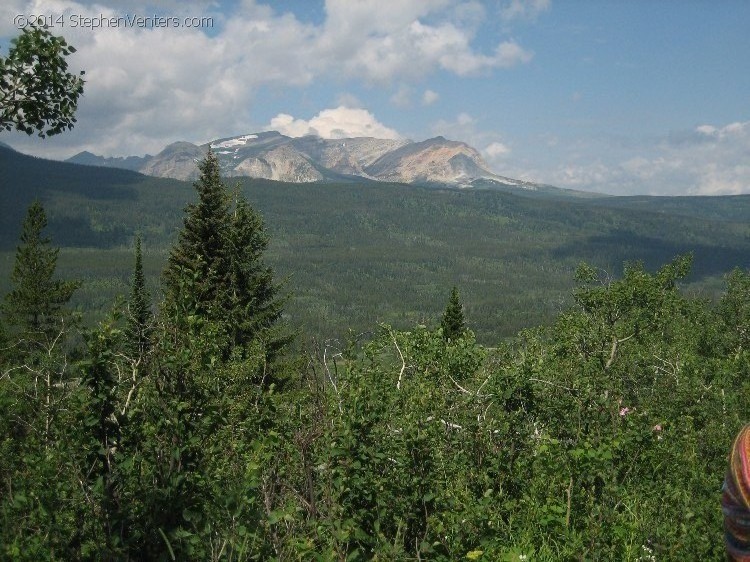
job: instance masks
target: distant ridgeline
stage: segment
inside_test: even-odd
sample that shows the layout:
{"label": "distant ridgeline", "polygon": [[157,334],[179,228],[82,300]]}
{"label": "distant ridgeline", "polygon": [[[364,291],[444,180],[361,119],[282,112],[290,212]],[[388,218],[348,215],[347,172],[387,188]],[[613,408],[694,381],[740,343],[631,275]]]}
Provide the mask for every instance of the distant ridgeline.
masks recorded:
{"label": "distant ridgeline", "polygon": [[[243,192],[264,217],[271,239],[267,258],[294,296],[286,308],[291,321],[317,336],[345,336],[351,330],[367,330],[381,320],[400,326],[438,323],[447,292],[454,284],[460,288],[468,324],[486,344],[515,334],[519,329],[547,322],[567,304],[576,266],[583,260],[618,275],[624,262],[640,260],[652,270],[680,254],[692,252],[695,260],[688,287],[712,296],[723,289],[722,276],[734,267],[750,268],[750,196],[718,197],[580,197],[578,193],[541,186],[513,184],[487,177],[476,180],[472,189],[459,189],[419,179],[417,163],[425,152],[462,151],[466,145],[438,139],[417,144],[391,140],[388,151],[371,139],[324,141],[311,136],[296,140],[270,133],[212,142],[223,163],[241,159],[246,168],[282,169],[271,156],[294,150],[315,155],[330,163],[340,157],[337,176],[316,164],[324,179],[300,184],[237,176]],[[181,224],[184,206],[194,197],[191,182],[146,176],[131,170],[51,161],[30,157],[0,146],[0,289],[6,290],[23,215],[31,202],[38,197],[47,209],[53,243],[62,247],[58,269],[64,277],[83,280],[76,302],[93,316],[111,304],[114,294],[126,294],[135,232],[143,236],[144,266],[149,285],[156,290],[167,252]],[[181,147],[173,168],[202,156],[206,147]],[[359,178],[342,170],[358,166],[373,178]],[[164,159],[146,159],[152,170],[169,168]],[[134,166],[135,159],[109,160],[108,165]],[[447,160],[470,169],[464,156]],[[412,185],[399,184],[410,172]],[[492,189],[478,189],[492,180]]]}
{"label": "distant ridgeline", "polygon": [[204,156],[209,147],[218,155],[224,176],[250,177],[295,183],[326,182],[352,182],[361,183],[365,180],[415,184],[460,187],[495,187],[548,192],[560,189],[500,176],[492,172],[477,150],[466,144],[437,137],[420,142],[398,139],[380,139],[368,137],[325,139],[312,135],[294,138],[272,131],[215,140],[200,146],[187,142],[174,142],[155,156],[106,158],[87,152],[80,153],[67,160],[72,163],[129,169],[153,176],[195,180],[197,173],[196,162]]}

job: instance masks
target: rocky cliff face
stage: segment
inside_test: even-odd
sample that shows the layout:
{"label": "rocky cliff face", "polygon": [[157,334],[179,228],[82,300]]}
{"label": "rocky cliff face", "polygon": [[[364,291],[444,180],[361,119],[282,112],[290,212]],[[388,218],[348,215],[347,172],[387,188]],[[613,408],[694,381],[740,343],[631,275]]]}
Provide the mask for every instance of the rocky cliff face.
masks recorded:
{"label": "rocky cliff face", "polygon": [[425,183],[469,187],[479,182],[487,182],[529,189],[534,185],[496,175],[490,171],[478,151],[463,142],[452,141],[439,137],[420,142],[401,140],[366,138],[324,139],[314,136],[290,138],[274,131],[220,139],[200,146],[185,142],[174,143],[155,156],[147,156],[141,159],[106,159],[84,152],[68,160],[79,163],[96,164],[112,166],[124,160],[139,172],[149,175],[187,180],[198,177],[197,163],[210,147],[218,157],[224,174],[228,176],[245,176],[299,183],[340,180],[345,176],[400,183]]}
{"label": "rocky cliff face", "polygon": [[447,140],[441,136],[421,142],[409,144],[384,155],[366,168],[367,173],[383,181],[410,183],[424,183],[469,184],[472,180],[485,177],[490,178],[497,177],[489,169],[477,151],[464,143]]}
{"label": "rocky cliff face", "polygon": [[302,154],[290,147],[282,145],[274,148],[257,157],[249,156],[228,171],[227,176],[247,176],[296,183],[304,183],[320,181],[324,179],[323,175],[314,167],[313,163]]}
{"label": "rocky cliff face", "polygon": [[177,142],[168,146],[161,152],[155,156],[150,158],[142,165],[138,171],[147,175],[173,178],[183,180],[188,180],[197,178],[198,172],[196,163],[205,156],[205,151],[199,147],[188,142]]}

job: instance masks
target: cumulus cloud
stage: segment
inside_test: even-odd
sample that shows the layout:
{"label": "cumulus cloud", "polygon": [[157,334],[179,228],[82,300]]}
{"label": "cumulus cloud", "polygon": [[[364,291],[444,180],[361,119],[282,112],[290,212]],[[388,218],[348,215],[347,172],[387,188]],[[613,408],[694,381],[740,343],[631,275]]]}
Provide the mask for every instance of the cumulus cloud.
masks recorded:
{"label": "cumulus cloud", "polygon": [[[125,8],[113,0],[6,0],[0,8],[0,34],[10,38],[18,32],[8,26],[16,13],[50,12],[88,16],[156,13],[184,16],[212,15],[215,24],[210,28],[140,28],[128,27],[60,30],[79,51],[71,58],[71,69],[86,69],[85,94],[79,105],[78,124],[72,132],[44,142],[14,134],[4,138],[20,149],[51,156],[68,155],[81,149],[108,155],[153,153],[174,140],[201,141],[258,128],[252,117],[258,94],[263,88],[306,88],[320,81],[361,79],[376,87],[402,84],[404,89],[392,101],[403,106],[419,100],[415,84],[433,72],[446,72],[461,76],[485,73],[530,61],[532,53],[514,41],[502,40],[486,51],[475,45],[477,29],[486,18],[483,4],[474,0],[402,0],[385,8],[380,0],[326,0],[323,21],[303,21],[290,12],[278,12],[273,3],[260,4],[255,0],[242,0],[226,8],[200,0],[190,2],[139,0]],[[420,99],[424,105],[434,103],[438,95],[428,90]],[[360,105],[343,98],[339,104],[351,108]]]}
{"label": "cumulus cloud", "polygon": [[[276,17],[270,8],[250,3],[242,8],[247,16],[230,22],[214,36],[208,35],[205,29],[131,27],[124,25],[106,28],[65,28],[65,36],[78,50],[70,59],[72,69],[86,69],[84,93],[77,112],[78,123],[72,132],[48,140],[43,143],[16,135],[14,144],[20,148],[39,146],[44,154],[58,156],[68,146],[67,155],[78,150],[90,150],[99,154],[112,155],[154,153],[175,140],[205,141],[240,129],[243,133],[251,123],[249,112],[258,86],[279,84],[306,85],[312,80],[314,68],[299,56],[282,57],[281,52],[293,53],[298,42],[308,40],[314,33],[311,27],[287,16]],[[115,17],[121,13],[105,6],[59,1],[44,5],[48,13],[94,17],[101,15]],[[37,4],[27,3],[21,13],[33,13]]]}
{"label": "cumulus cloud", "polygon": [[531,20],[535,19],[543,12],[548,10],[551,4],[550,0],[505,0],[500,7],[500,14],[503,19],[507,21],[516,20]]}
{"label": "cumulus cloud", "polygon": [[493,68],[507,68],[530,61],[533,56],[531,52],[525,50],[513,41],[504,41],[497,46],[494,53],[490,55],[474,52],[469,45],[470,38],[461,30],[449,23],[439,26],[428,26],[416,21],[410,25],[410,30],[417,52],[423,55],[424,61],[433,61],[442,68],[461,76],[474,74]]}
{"label": "cumulus cloud", "polygon": [[359,137],[371,137],[387,139],[400,139],[398,132],[382,124],[368,110],[350,108],[343,106],[333,109],[325,109],[309,120],[297,119],[287,114],[280,114],[272,119],[266,130],[274,130],[291,137],[299,137],[312,134],[328,139]]}
{"label": "cumulus cloud", "polygon": [[508,154],[510,150],[506,144],[497,141],[491,143],[482,150],[482,153],[487,157],[491,159],[495,159],[499,157],[503,157]]}
{"label": "cumulus cloud", "polygon": [[624,195],[637,193],[659,195],[727,195],[750,193],[750,166],[747,162],[747,155],[750,151],[750,122],[736,122],[723,125],[704,124],[689,130],[673,132],[651,142],[645,142],[639,146],[618,146],[602,144],[598,149],[607,151],[611,156],[589,157],[596,151],[595,147],[585,147],[589,160],[584,162],[580,154],[570,153],[567,164],[539,172],[539,180],[559,186]]}
{"label": "cumulus cloud", "polygon": [[337,61],[340,70],[349,76],[361,78],[371,83],[391,83],[396,80],[414,81],[438,70],[446,71],[462,76],[477,74],[497,68],[507,68],[530,61],[534,54],[512,41],[502,41],[488,54],[472,48],[473,30],[458,26],[452,22],[436,24],[427,24],[418,19],[412,20],[405,19],[387,32],[377,32],[378,25],[365,26],[348,35],[349,26],[327,31],[321,38],[320,45],[323,58]]}
{"label": "cumulus cloud", "polygon": [[422,99],[422,105],[428,106],[434,104],[439,98],[439,94],[432,90],[428,89],[423,92]]}
{"label": "cumulus cloud", "polygon": [[406,85],[402,84],[390,98],[390,102],[395,106],[403,108],[410,107],[412,103],[413,88]]}
{"label": "cumulus cloud", "polygon": [[750,131],[750,122],[734,122],[722,127],[718,127],[711,125],[703,125],[696,127],[695,131],[700,134],[717,140],[722,140],[736,138],[741,139],[746,137]]}

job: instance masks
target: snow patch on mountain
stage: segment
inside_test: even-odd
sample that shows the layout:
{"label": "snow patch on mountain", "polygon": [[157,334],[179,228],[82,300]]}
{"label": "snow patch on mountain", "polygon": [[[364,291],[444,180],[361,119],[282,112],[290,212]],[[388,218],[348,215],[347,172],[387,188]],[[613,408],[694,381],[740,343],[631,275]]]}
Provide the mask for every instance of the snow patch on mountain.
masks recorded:
{"label": "snow patch on mountain", "polygon": [[211,143],[210,146],[213,149],[218,149],[236,147],[245,145],[247,141],[253,139],[257,139],[259,135],[252,134],[251,134],[225,140]]}

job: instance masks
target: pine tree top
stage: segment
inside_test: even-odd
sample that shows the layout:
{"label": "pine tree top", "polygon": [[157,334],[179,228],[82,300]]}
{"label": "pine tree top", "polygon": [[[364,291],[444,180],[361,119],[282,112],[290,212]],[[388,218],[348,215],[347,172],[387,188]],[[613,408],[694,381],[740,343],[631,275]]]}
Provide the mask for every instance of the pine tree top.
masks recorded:
{"label": "pine tree top", "polygon": [[451,290],[448,302],[441,321],[441,325],[443,337],[446,341],[454,341],[460,337],[466,330],[465,320],[463,312],[463,307],[460,300],[458,289],[455,285]]}
{"label": "pine tree top", "polygon": [[9,324],[28,334],[47,335],[78,287],[78,282],[55,279],[56,266],[59,249],[51,247],[49,237],[42,235],[47,225],[47,218],[43,207],[39,201],[34,201],[29,208],[22,226],[21,243],[17,248],[14,267],[11,275],[12,287],[3,304],[3,312]]}
{"label": "pine tree top", "polygon": [[280,320],[284,299],[279,297],[279,285],[273,280],[273,271],[263,262],[263,255],[269,242],[260,214],[251,207],[238,188],[232,193],[222,181],[218,159],[210,150],[199,166],[201,177],[194,183],[199,201],[187,207],[184,225],[177,243],[171,252],[168,265],[164,275],[166,299],[165,306],[173,315],[198,318],[213,323],[225,333],[224,342],[225,351],[244,348],[257,338],[261,339],[267,357],[271,359],[289,338],[278,330],[276,324]]}
{"label": "pine tree top", "polygon": [[177,243],[171,250],[167,268],[164,275],[167,300],[178,301],[184,288],[180,283],[185,281],[185,275],[192,275],[190,282],[195,284],[190,290],[198,293],[193,303],[198,305],[216,299],[216,288],[224,282],[224,278],[228,275],[228,263],[227,250],[225,242],[229,225],[230,199],[228,191],[220,176],[219,162],[215,155],[209,150],[205,159],[199,163],[200,177],[194,184],[198,197],[197,203],[187,205],[184,223]]}
{"label": "pine tree top", "polygon": [[131,287],[131,292],[128,304],[127,324],[125,332],[128,347],[131,352],[139,355],[144,353],[148,346],[152,313],[150,295],[146,289],[142,261],[141,237],[137,234],[135,242],[135,262]]}

